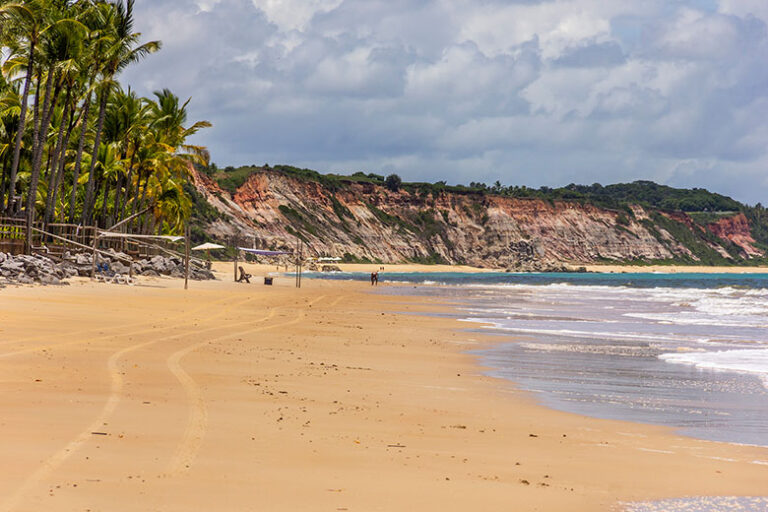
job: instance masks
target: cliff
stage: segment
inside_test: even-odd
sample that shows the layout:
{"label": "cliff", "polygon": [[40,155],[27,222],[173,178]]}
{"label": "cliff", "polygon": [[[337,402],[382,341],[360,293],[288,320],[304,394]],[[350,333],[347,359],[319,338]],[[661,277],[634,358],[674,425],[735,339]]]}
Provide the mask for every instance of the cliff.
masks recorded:
{"label": "cliff", "polygon": [[194,171],[194,182],[197,193],[219,213],[216,219],[204,222],[203,231],[212,239],[224,240],[239,234],[242,244],[268,249],[288,249],[294,247],[298,237],[304,241],[309,255],[342,257],[349,261],[461,263],[486,267],[532,269],[564,264],[574,265],[604,261],[641,262],[668,260],[708,263],[737,262],[764,256],[750,234],[749,220],[742,214],[732,214],[702,226],[686,213],[666,213],[638,205],[622,209],[611,209],[583,202],[507,197],[486,193],[439,191],[414,188],[392,191],[378,184],[364,181],[328,181],[309,179],[270,169],[259,169],[247,177],[231,194],[206,175]]}

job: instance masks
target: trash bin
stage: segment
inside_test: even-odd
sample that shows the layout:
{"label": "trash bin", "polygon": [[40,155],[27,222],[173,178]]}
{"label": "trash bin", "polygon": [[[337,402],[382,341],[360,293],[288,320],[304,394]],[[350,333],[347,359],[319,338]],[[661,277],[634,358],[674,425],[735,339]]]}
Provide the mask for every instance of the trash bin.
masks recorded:
{"label": "trash bin", "polygon": [[273,284],[273,277],[265,277],[264,280],[264,285],[267,285],[272,286]]}

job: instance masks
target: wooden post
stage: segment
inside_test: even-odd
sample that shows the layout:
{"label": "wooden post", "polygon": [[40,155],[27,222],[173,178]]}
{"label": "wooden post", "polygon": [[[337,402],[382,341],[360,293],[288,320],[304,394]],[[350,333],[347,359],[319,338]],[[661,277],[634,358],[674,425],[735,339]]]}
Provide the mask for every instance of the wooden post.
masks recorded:
{"label": "wooden post", "polygon": [[237,236],[233,236],[234,256],[234,281],[237,282],[238,260],[238,255],[239,251],[238,246],[238,238]]}
{"label": "wooden post", "polygon": [[186,291],[188,288],[189,273],[190,263],[190,228],[188,222],[185,229],[185,283],[184,287]]}
{"label": "wooden post", "polygon": [[94,230],[93,241],[92,262],[91,279],[95,279],[95,275],[97,259],[97,246],[98,242],[99,234],[97,229]]}
{"label": "wooden post", "polygon": [[302,281],[303,263],[303,241],[301,241],[299,246],[298,269],[298,287],[301,288]]}

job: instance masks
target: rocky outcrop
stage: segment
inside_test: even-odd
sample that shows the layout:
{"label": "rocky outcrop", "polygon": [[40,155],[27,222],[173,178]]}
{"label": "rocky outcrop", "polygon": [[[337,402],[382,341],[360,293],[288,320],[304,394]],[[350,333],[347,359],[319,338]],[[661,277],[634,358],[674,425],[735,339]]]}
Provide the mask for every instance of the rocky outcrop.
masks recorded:
{"label": "rocky outcrop", "polygon": [[720,219],[707,225],[707,229],[718,238],[728,240],[742,249],[745,256],[750,257],[762,256],[762,252],[754,246],[755,240],[752,236],[750,226],[747,218],[742,212],[734,216]]}
{"label": "rocky outcrop", "polygon": [[16,284],[27,284],[38,283],[48,285],[61,284],[64,279],[77,275],[77,272],[69,268],[57,264],[50,259],[42,256],[30,256],[26,255],[12,256],[10,254],[0,253],[0,285],[13,283]]}
{"label": "rocky outcrop", "polygon": [[[76,276],[89,277],[93,267],[91,254],[82,253],[67,253],[58,261],[39,255],[24,255],[14,256],[0,252],[0,284],[31,284],[36,283],[47,285],[67,284],[65,280]],[[157,256],[132,263],[133,275],[154,276],[163,275],[180,278],[185,276],[183,260],[175,257]],[[131,270],[125,263],[129,256],[110,250],[110,256],[99,256],[99,262],[108,264],[110,274],[128,275]],[[190,266],[190,280],[207,280],[215,278],[211,271],[197,266]]]}
{"label": "rocky outcrop", "polygon": [[[211,205],[230,218],[229,222],[217,221],[204,227],[214,239],[224,240],[238,233],[259,248],[292,250],[298,238],[302,239],[310,256],[338,256],[353,260],[392,262],[406,261],[460,263],[497,268],[546,268],[566,263],[574,265],[603,261],[663,260],[677,258],[698,259],[689,247],[661,226],[653,225],[648,212],[637,205],[626,211],[613,211],[589,204],[503,197],[485,194],[405,191],[393,192],[375,184],[350,181],[340,186],[325,187],[320,181],[292,177],[280,172],[265,169],[255,173],[231,196],[206,177],[195,173],[196,188]],[[722,226],[723,237],[745,248],[747,256],[760,253],[743,238],[729,234],[736,226]],[[690,219],[676,220],[687,225]]]}

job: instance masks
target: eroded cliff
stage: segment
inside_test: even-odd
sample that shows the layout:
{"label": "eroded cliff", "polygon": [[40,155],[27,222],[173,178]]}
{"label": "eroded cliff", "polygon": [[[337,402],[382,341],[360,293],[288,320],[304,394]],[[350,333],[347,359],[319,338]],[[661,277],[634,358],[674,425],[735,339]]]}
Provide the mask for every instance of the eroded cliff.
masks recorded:
{"label": "eroded cliff", "polygon": [[215,240],[238,236],[242,244],[271,249],[289,249],[301,238],[311,255],[344,257],[348,260],[395,262],[410,261],[460,263],[489,267],[530,269],[556,265],[616,261],[698,260],[710,256],[730,261],[762,256],[750,234],[749,222],[741,213],[701,226],[685,213],[663,214],[634,205],[626,210],[613,210],[576,202],[511,198],[488,194],[390,190],[380,185],[350,181],[339,186],[289,176],[278,171],[264,169],[254,173],[231,195],[205,175],[194,173],[196,189],[223,217],[206,225],[204,230]]}

